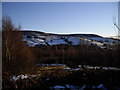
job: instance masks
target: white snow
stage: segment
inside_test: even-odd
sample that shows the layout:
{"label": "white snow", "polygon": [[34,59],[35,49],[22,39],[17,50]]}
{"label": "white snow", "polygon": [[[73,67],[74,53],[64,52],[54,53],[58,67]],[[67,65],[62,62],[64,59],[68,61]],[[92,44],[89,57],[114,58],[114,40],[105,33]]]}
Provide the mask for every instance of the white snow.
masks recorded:
{"label": "white snow", "polygon": [[61,88],[61,89],[66,87],[58,85],[57,85],[53,87],[56,88]]}
{"label": "white snow", "polygon": [[67,88],[73,88],[74,86],[68,84],[64,86]]}
{"label": "white snow", "polygon": [[36,36],[39,38],[43,38],[42,39],[47,37],[40,35]]}
{"label": "white snow", "polygon": [[99,88],[106,90],[106,88],[102,85],[104,84],[100,84],[97,86],[92,86],[92,88],[96,88],[101,89]]}
{"label": "white snow", "polygon": [[[23,41],[27,42],[27,45],[30,46],[34,47],[36,45],[40,45],[40,44],[44,45],[48,45],[45,43],[48,43],[49,45],[53,45],[66,44],[71,45],[69,44],[73,45],[84,44],[91,45],[95,45],[101,48],[105,48],[108,47],[104,45],[113,45],[113,43],[117,42],[118,44],[118,41],[116,40],[111,39],[102,37],[91,37],[87,36],[81,37],[76,36],[78,37],[74,36],[63,36],[65,35],[61,36],[57,35],[45,34],[47,35],[40,33],[36,33],[32,32],[34,33],[27,33],[24,35],[23,36],[22,42]],[[29,36],[30,36],[30,38],[26,37]]]}
{"label": "white snow", "polygon": [[72,45],[76,45],[80,44],[80,38],[78,37],[70,37],[69,36],[68,41],[72,41]]}
{"label": "white snow", "polygon": [[18,75],[17,76],[15,75],[11,76],[10,80],[12,81],[15,80],[15,81],[21,79],[25,79],[33,77],[40,77],[41,75],[42,74],[37,74],[33,75],[35,74],[31,75],[25,74],[22,74]]}
{"label": "white snow", "polygon": [[66,68],[62,68],[65,70],[70,70],[72,69],[68,67]]}
{"label": "white snow", "polygon": [[[89,69],[96,69],[109,70],[113,70],[120,71],[120,69],[116,67],[108,67],[96,66],[85,65],[83,66],[84,68]],[[78,65],[79,68],[73,69],[75,70],[79,70],[83,67],[81,65]]]}
{"label": "white snow", "polygon": [[84,85],[80,88],[83,89],[87,88],[86,87],[86,85]]}
{"label": "white snow", "polygon": [[[80,87],[81,86],[75,86],[67,84],[63,86],[58,85],[51,87],[50,88],[50,89],[59,90],[69,89],[70,90],[83,90],[88,88],[87,86],[88,85],[84,85]],[[103,84],[99,84],[98,86],[93,86],[89,87],[90,90],[91,89],[98,89],[107,90],[104,86]]]}
{"label": "white snow", "polygon": [[47,41],[49,45],[53,45],[64,44],[68,44],[63,40],[52,40],[52,43],[51,41]]}

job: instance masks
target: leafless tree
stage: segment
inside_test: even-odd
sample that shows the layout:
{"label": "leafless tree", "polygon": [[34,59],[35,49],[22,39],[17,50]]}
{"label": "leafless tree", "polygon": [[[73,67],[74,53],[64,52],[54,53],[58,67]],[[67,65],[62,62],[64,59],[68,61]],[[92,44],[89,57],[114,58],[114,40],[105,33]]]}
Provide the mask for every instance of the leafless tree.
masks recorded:
{"label": "leafless tree", "polygon": [[33,56],[31,52],[24,42],[22,40],[22,32],[20,32],[20,26],[16,27],[13,25],[11,20],[10,17],[4,17],[2,21],[2,30],[3,30],[2,32],[3,36],[2,40],[3,52],[2,51],[3,55],[2,53],[3,59],[3,70],[5,71],[9,71],[11,73],[18,73],[26,71],[26,73],[28,69],[29,70],[31,66],[32,65],[34,60]]}

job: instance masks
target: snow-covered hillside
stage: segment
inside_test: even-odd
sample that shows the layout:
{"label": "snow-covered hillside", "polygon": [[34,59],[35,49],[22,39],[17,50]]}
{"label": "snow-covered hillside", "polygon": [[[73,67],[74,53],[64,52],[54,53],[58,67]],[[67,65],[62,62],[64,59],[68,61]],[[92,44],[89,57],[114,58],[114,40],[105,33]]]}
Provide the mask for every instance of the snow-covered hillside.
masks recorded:
{"label": "snow-covered hillside", "polygon": [[23,31],[23,41],[26,42],[27,45],[31,47],[42,45],[57,45],[61,44],[74,45],[84,44],[91,45],[100,46],[98,47],[105,48],[107,44],[108,47],[109,46],[118,43],[116,44],[120,43],[120,41],[118,40],[113,39],[109,38],[105,38],[94,34],[67,34],[63,35],[57,34],[51,34],[42,32],[30,31]]}

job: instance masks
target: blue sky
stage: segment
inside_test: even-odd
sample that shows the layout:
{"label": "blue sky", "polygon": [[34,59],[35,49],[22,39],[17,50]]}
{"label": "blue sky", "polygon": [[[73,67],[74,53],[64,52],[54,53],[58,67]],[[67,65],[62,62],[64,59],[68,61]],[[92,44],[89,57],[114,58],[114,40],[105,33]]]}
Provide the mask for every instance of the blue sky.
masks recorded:
{"label": "blue sky", "polygon": [[[14,24],[17,25],[21,24],[22,29],[33,29],[39,31],[49,32],[58,33],[92,33],[104,36],[115,36],[117,31],[114,26],[113,23],[113,17],[114,15],[117,16],[117,2],[15,2],[3,2],[2,5],[3,12],[3,16],[9,16],[11,17]],[[117,20],[117,17],[116,18]]]}

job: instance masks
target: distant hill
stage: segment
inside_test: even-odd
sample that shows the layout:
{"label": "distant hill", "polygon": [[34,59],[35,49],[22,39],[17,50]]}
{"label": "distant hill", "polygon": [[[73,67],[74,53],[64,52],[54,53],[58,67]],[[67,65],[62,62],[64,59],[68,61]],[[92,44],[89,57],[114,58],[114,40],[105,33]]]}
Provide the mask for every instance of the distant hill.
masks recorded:
{"label": "distant hill", "polygon": [[61,44],[72,45],[77,45],[81,44],[94,45],[102,48],[106,48],[106,45],[110,45],[108,46],[118,43],[120,43],[120,41],[118,39],[108,38],[103,37],[95,34],[60,34],[48,33],[37,31],[32,31],[26,30],[28,31],[21,31],[23,34],[23,41],[26,42],[27,45],[31,47],[42,45],[57,45]]}

